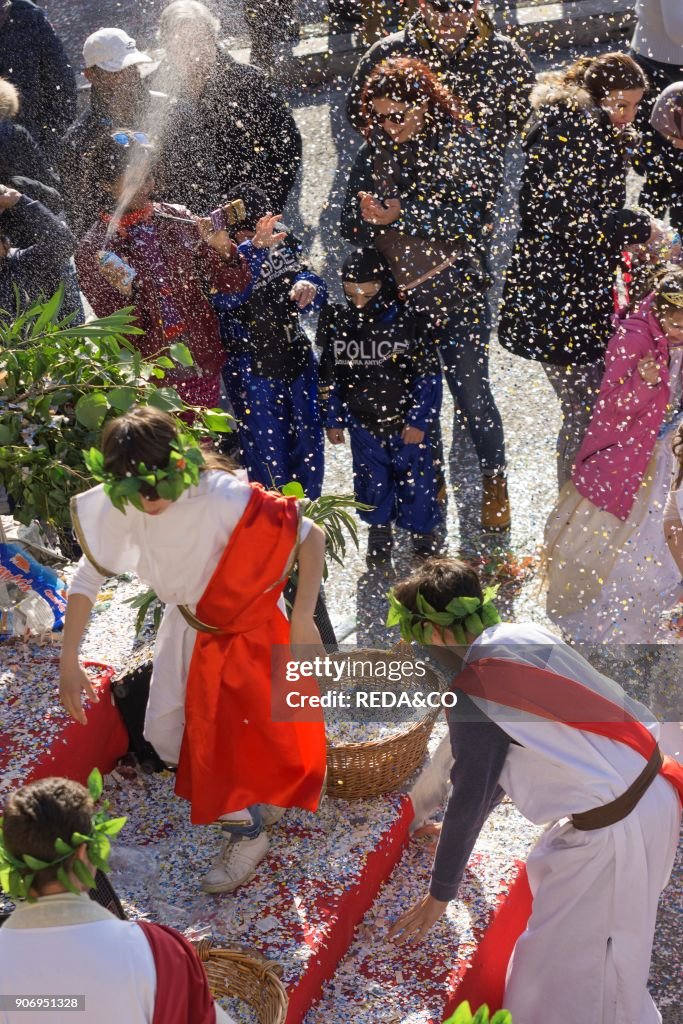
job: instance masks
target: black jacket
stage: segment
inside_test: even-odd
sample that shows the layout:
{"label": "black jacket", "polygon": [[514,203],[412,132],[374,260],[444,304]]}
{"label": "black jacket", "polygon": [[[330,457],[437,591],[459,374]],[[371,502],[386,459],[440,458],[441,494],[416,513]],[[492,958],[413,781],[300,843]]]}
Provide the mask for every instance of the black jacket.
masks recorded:
{"label": "black jacket", "polygon": [[0,319],[16,309],[15,286],[19,292],[19,302],[23,305],[42,296],[49,297],[55,292],[60,282],[64,264],[74,251],[75,241],[67,226],[40,203],[23,196],[15,206],[0,217],[0,233],[9,234],[6,218],[11,212],[16,226],[10,237],[10,242],[17,247],[0,263]]}
{"label": "black jacket", "polygon": [[360,130],[360,99],[367,76],[377,64],[388,57],[411,56],[419,58],[434,70],[443,84],[465,103],[497,164],[496,193],[503,181],[505,146],[524,124],[529,113],[529,94],[535,78],[532,66],[525,52],[513,41],[495,31],[487,14],[480,12],[470,35],[454,53],[448,54],[436,44],[420,14],[416,14],[402,30],[375,43],[361,59],[354,74],[347,100],[347,114],[353,126]]}
{"label": "black jacket", "polygon": [[[417,148],[420,154],[416,166],[407,168],[392,195],[401,200],[401,216],[390,227],[405,234],[422,237],[426,246],[432,241],[460,243],[467,252],[480,258],[485,247],[484,228],[490,217],[492,198],[492,168],[488,152],[477,133],[464,134],[444,129],[427,135]],[[373,147],[366,141],[357,153],[351,171],[341,212],[341,232],[343,237],[356,246],[372,244],[376,228],[361,218],[358,191],[379,192],[373,173],[374,160]]]}
{"label": "black jacket", "polygon": [[663,145],[646,160],[635,162],[635,169],[640,173],[645,173],[645,182],[638,203],[658,218],[663,218],[669,209],[671,225],[683,234],[683,150],[677,149],[669,142],[663,141]]}
{"label": "black jacket", "polygon": [[54,190],[59,190],[59,180],[48,159],[24,126],[10,121],[0,121],[0,183],[8,184],[13,178],[33,179]]}
{"label": "black jacket", "polygon": [[427,431],[438,418],[441,404],[441,370],[435,345],[421,341],[416,320],[403,308],[392,307],[385,316],[365,319],[357,316],[346,304],[330,304],[323,309],[319,321],[316,343],[321,349],[319,376],[321,388],[331,388],[326,427],[344,426],[354,421],[381,438],[397,435],[406,423]]}
{"label": "black jacket", "polygon": [[256,375],[272,379],[279,379],[291,384],[310,367],[312,352],[311,345],[302,328],[301,313],[297,304],[288,296],[296,281],[309,281],[317,287],[316,298],[306,310],[312,312],[320,308],[326,299],[327,288],[324,281],[309,270],[301,260],[301,244],[297,238],[290,234],[283,243],[269,250],[264,256],[259,276],[247,301],[238,307],[221,311],[221,296],[214,296],[214,304],[219,312],[222,339],[228,351],[228,369],[235,355],[247,352],[251,357],[251,370]]}
{"label": "black jacket", "polygon": [[624,209],[626,162],[618,136],[605,113],[593,106],[586,92],[551,80],[534,89],[533,100],[536,110],[525,135],[526,160],[519,198],[521,225],[506,276],[499,328],[499,342],[515,354],[557,365],[589,364],[601,360],[612,330],[613,287],[622,249],[629,244],[646,242],[650,231],[649,216]]}
{"label": "black jacket", "polygon": [[25,126],[50,160],[54,159],[61,139],[76,115],[76,87],[75,78],[62,44],[43,12],[29,0],[13,0],[9,17],[0,28],[0,75],[13,83],[19,89],[21,104],[17,121]]}
{"label": "black jacket", "polygon": [[[158,165],[158,195],[161,200],[185,205],[198,214],[206,215],[223,202],[226,195],[237,184],[247,181],[263,190],[272,200],[275,213],[281,213],[294,182],[301,162],[302,140],[294,119],[278,88],[256,68],[238,63],[222,49],[204,93],[196,106],[180,99],[170,104]],[[158,80],[163,82],[164,65],[146,79],[152,89]]]}

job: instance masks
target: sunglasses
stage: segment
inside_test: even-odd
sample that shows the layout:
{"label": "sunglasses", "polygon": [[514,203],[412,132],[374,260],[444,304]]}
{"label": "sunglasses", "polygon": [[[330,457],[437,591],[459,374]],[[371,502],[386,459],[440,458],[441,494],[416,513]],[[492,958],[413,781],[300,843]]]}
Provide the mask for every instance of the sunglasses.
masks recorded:
{"label": "sunglasses", "polygon": [[134,144],[149,146],[150,142],[148,135],[142,132],[133,132],[115,131],[111,136],[114,142],[123,147],[128,147]]}
{"label": "sunglasses", "polygon": [[400,127],[405,125],[407,119],[414,114],[420,108],[414,107],[402,111],[398,111],[388,114],[380,114],[375,112],[374,115],[375,120],[380,124],[388,122]]}

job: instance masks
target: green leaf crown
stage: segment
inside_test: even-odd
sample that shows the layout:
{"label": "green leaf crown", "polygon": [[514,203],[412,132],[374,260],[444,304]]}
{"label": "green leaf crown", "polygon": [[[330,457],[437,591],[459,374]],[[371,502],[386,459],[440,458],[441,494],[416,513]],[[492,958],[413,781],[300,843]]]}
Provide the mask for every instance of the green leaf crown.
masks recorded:
{"label": "green leaf crown", "polygon": [[84,454],[84,460],[92,476],[104,485],[104,492],[119,511],[124,512],[126,502],[143,512],[140,492],[143,487],[153,489],[160,499],[175,501],[188,487],[198,485],[201,466],[205,465],[201,449],[194,438],[187,434],[180,434],[171,444],[169,462],[162,468],[148,468],[142,461],[137,465],[138,474],[129,473],[123,479],[105,470],[103,453],[98,449],[92,448]]}
{"label": "green leaf crown", "polygon": [[491,586],[484,590],[482,599],[470,596],[456,597],[451,600],[443,611],[437,611],[418,590],[416,597],[416,610],[412,611],[399,601],[393,589],[388,592],[389,609],[386,625],[390,627],[399,625],[402,639],[409,641],[415,640],[420,643],[432,644],[434,626],[451,631],[456,644],[463,645],[467,644],[466,633],[477,637],[487,628],[502,621],[492,601],[498,592],[498,586]]}
{"label": "green leaf crown", "polygon": [[[25,854],[18,858],[8,850],[5,844],[1,817],[0,822],[0,888],[14,900],[23,899],[29,902],[35,902],[35,898],[30,895],[36,873],[59,864],[57,880],[69,892],[78,895],[79,891],[65,869],[64,862],[73,856],[79,847],[86,843],[88,847],[88,860],[93,867],[107,873],[110,869],[108,862],[111,846],[109,837],[118,834],[126,822],[126,817],[111,818],[108,814],[109,801],[103,801],[92,819],[92,831],[87,835],[75,831],[68,842],[61,838],[57,838],[54,845],[57,856],[50,862]],[[79,882],[87,888],[94,888],[96,883],[92,873],[84,862],[76,858],[69,867]],[[103,792],[103,780],[99,770],[94,767],[87,780],[88,789],[94,802],[99,802]]]}

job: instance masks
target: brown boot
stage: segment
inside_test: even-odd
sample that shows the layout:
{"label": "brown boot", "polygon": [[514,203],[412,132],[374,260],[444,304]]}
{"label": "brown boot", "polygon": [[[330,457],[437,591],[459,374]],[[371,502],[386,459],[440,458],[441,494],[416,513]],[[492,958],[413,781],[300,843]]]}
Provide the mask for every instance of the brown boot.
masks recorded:
{"label": "brown boot", "polygon": [[484,476],[482,480],[483,486],[482,513],[481,523],[484,530],[489,531],[500,531],[508,529],[511,523],[511,513],[506,480],[504,476],[497,475],[493,476]]}

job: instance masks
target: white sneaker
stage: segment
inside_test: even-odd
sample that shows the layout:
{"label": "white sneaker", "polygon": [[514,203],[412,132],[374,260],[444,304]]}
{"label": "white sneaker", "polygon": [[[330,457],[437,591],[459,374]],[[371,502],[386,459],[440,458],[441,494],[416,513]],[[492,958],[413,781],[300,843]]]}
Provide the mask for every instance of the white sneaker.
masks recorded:
{"label": "white sneaker", "polygon": [[262,823],[265,827],[269,827],[277,823],[283,816],[286,812],[287,808],[284,808],[269,804],[260,804]]}
{"label": "white sneaker", "polygon": [[233,837],[225,841],[219,855],[213,864],[211,869],[202,880],[201,887],[204,892],[211,893],[231,892],[247,882],[254,876],[256,868],[267,854],[269,847],[268,833],[263,832],[255,838]]}

